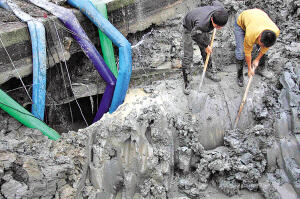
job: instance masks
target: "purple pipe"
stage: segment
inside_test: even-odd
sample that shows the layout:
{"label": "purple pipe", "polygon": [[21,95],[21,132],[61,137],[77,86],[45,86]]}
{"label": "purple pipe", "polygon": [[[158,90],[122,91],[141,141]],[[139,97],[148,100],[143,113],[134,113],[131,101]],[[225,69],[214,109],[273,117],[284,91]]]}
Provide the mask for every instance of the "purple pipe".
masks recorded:
{"label": "purple pipe", "polygon": [[58,17],[65,25],[69,29],[73,32],[73,36],[87,56],[91,61],[100,75],[104,80],[107,84],[105,91],[101,100],[99,108],[93,122],[98,121],[102,117],[104,113],[108,112],[112,99],[115,87],[116,81],[115,77],[106,64],[104,60],[93,44],[90,40],[85,32],[82,28],[72,11],[57,5],[44,0],[28,0],[32,3],[50,12],[54,15]]}
{"label": "purple pipe", "polygon": [[[116,78],[115,77],[106,64],[104,60],[98,51],[90,40],[84,39],[85,38],[89,38],[88,37],[76,19],[76,21],[71,20],[67,20],[65,24],[66,27],[74,32],[73,36],[74,38],[85,52],[87,56],[91,61],[100,75],[104,80],[107,84],[106,88],[100,103],[99,108],[94,118],[93,123],[96,122],[102,118],[103,114],[105,114],[109,109],[112,100],[116,82]],[[67,14],[67,17],[72,15]],[[78,36],[76,35],[80,35],[80,37]],[[83,39],[82,36],[84,37]]]}

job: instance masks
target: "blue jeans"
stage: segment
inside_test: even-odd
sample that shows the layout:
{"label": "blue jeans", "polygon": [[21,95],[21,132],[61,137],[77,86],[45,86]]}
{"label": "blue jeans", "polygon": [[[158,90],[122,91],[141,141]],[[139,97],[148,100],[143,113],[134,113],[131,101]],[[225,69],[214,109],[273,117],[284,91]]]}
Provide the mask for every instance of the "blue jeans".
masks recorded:
{"label": "blue jeans", "polygon": [[236,21],[234,27],[234,32],[236,44],[235,55],[236,59],[240,60],[244,60],[245,56],[244,51],[244,44],[245,32],[237,23]]}

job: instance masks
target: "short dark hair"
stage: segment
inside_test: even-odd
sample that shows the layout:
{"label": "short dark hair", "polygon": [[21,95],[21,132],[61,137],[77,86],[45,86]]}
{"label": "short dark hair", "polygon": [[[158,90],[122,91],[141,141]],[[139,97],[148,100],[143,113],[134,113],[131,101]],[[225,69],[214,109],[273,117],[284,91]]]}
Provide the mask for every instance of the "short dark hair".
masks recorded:
{"label": "short dark hair", "polygon": [[222,10],[217,10],[217,11],[213,13],[212,18],[213,18],[213,22],[217,25],[222,27],[223,26],[227,23],[228,19],[228,12],[224,9],[220,9]]}
{"label": "short dark hair", "polygon": [[263,43],[264,46],[268,48],[269,47],[273,46],[275,44],[276,40],[276,35],[273,31],[269,30],[264,30],[262,33],[261,37],[260,42]]}

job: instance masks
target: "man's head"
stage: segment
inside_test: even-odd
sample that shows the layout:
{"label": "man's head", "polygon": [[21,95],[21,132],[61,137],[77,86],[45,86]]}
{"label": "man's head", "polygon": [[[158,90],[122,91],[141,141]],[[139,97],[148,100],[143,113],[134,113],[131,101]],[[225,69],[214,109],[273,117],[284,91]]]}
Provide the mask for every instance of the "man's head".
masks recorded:
{"label": "man's head", "polygon": [[212,23],[214,27],[214,28],[219,29],[220,29],[227,23],[228,19],[228,12],[224,9],[220,9],[222,10],[216,10],[218,11],[214,12],[211,18]]}
{"label": "man's head", "polygon": [[264,30],[260,35],[260,40],[259,38],[260,44],[258,45],[261,45],[262,43],[263,46],[268,48],[274,45],[276,41],[276,35],[273,31],[269,30]]}

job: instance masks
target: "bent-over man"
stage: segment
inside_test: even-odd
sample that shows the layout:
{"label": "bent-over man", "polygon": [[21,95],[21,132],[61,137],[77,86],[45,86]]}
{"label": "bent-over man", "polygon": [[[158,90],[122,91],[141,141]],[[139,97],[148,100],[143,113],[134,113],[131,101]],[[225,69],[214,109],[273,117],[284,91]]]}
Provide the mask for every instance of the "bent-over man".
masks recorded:
{"label": "bent-over man", "polygon": [[[220,29],[227,23],[228,19],[228,14],[221,3],[218,1],[214,1],[212,6],[205,6],[196,8],[187,13],[183,20],[183,47],[184,53],[182,61],[182,69],[184,81],[184,93],[189,95],[190,91],[190,83],[191,79],[190,74],[190,68],[193,61],[193,40],[196,42],[200,49],[203,60],[205,61],[207,53],[211,53],[213,49],[209,46],[210,42],[209,32],[210,32],[215,28]],[[221,80],[219,76],[217,76],[216,72],[216,68],[212,64],[211,58],[208,63],[207,69],[206,76],[212,80],[217,82]]]}
{"label": "bent-over man", "polygon": [[[265,65],[266,53],[270,47],[274,45],[278,36],[280,32],[279,28],[276,25],[265,12],[259,9],[250,9],[244,11],[239,15],[234,28],[234,32],[236,43],[235,55],[237,63],[237,81],[239,86],[242,87],[244,86],[243,70],[244,58],[248,67],[248,75],[249,77],[253,75],[256,68],[257,68],[256,73],[257,73],[267,78],[271,78],[270,73],[266,70]],[[251,54],[255,43],[261,48],[256,58],[252,62],[252,58]]]}

